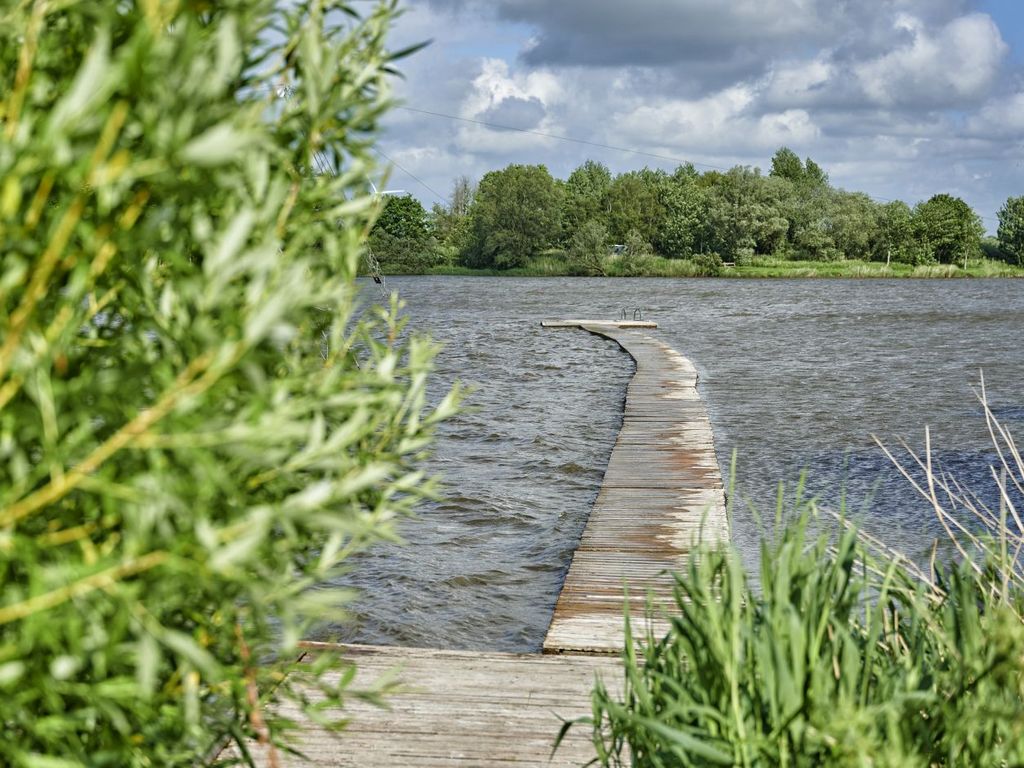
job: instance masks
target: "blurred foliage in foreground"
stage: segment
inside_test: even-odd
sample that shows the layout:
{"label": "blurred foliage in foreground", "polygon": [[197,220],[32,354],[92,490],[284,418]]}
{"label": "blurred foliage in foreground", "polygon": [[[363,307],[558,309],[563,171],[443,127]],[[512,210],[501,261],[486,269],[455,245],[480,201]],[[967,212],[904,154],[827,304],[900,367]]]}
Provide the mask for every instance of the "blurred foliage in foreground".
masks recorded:
{"label": "blurred foliage in foreground", "polygon": [[986,415],[1001,466],[993,473],[1001,501],[998,509],[987,509],[977,497],[931,467],[930,450],[901,471],[931,505],[959,554],[959,564],[944,570],[933,562],[922,568],[848,525],[836,535],[816,533],[814,502],[799,502],[796,519],[762,542],[760,588],[752,587],[738,554],[730,550],[703,550],[677,578],[676,601],[679,611],[667,635],[636,646],[626,631],[624,696],[599,683],[593,695],[594,742],[602,765],[671,766],[921,766],[1015,766],[1024,764],[1024,573],[1020,557],[1024,534],[1019,505],[1024,485],[1024,465],[1011,437],[985,407]]}
{"label": "blurred foliage in foreground", "polygon": [[[366,183],[377,120],[388,105],[390,54],[384,44],[395,6],[383,1],[359,17],[347,3],[244,0],[209,2],[6,2],[0,17],[0,564],[0,765],[31,768],[196,765],[224,737],[251,737],[265,748],[286,736],[285,724],[267,714],[266,705],[304,681],[318,684],[322,668],[304,666],[281,683],[311,622],[335,617],[344,595],[314,588],[337,572],[347,555],[394,533],[393,522],[432,487],[413,467],[437,421],[454,408],[454,393],[432,412],[425,407],[424,381],[435,351],[422,338],[399,344],[397,309],[358,313],[354,275],[376,208]],[[344,686],[324,689],[328,702],[342,699]],[[335,172],[312,174],[316,156]]]}

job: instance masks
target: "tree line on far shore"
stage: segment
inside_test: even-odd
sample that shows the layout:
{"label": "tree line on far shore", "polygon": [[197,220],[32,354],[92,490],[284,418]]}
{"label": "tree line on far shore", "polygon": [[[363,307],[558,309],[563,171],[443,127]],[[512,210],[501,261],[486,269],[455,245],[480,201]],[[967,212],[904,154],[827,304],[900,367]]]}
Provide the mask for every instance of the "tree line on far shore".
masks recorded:
{"label": "tree line on far shore", "polygon": [[645,274],[657,258],[691,261],[694,274],[715,274],[725,262],[743,266],[765,259],[828,262],[851,260],[913,265],[960,264],[983,257],[1018,265],[1024,264],[1024,196],[1009,198],[999,213],[998,238],[986,238],[980,217],[963,199],[940,193],[912,207],[903,201],[879,202],[865,194],[833,188],[825,171],[810,158],[803,160],[785,146],[775,153],[767,176],[757,168],[738,166],[726,171],[700,172],[688,163],[671,172],[646,168],[614,175],[602,164],[587,160],[564,180],[554,178],[544,165],[513,165],[485,174],[477,185],[464,176],[455,180],[449,201],[428,211],[411,195],[387,197],[369,241],[385,271],[415,273],[441,266],[499,270],[526,268],[541,256],[561,264],[570,274]]}

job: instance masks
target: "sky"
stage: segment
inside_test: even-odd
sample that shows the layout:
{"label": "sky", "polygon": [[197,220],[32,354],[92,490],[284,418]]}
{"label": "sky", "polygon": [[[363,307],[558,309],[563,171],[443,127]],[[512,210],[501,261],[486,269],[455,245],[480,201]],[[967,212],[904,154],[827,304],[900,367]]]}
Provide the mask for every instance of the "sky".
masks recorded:
{"label": "sky", "polygon": [[445,200],[457,176],[479,177],[510,163],[543,164],[562,179],[587,158],[620,172],[646,166],[670,170],[686,160],[701,170],[746,165],[768,169],[775,150],[784,145],[824,166],[835,186],[912,204],[941,192],[960,196],[977,209],[990,233],[997,227],[996,213],[1009,196],[1024,195],[1024,0],[529,0],[408,0],[391,38],[394,47],[430,40],[428,47],[401,62],[394,92],[402,105],[386,118],[380,149],[384,161],[393,164],[388,187],[405,189],[428,205]]}

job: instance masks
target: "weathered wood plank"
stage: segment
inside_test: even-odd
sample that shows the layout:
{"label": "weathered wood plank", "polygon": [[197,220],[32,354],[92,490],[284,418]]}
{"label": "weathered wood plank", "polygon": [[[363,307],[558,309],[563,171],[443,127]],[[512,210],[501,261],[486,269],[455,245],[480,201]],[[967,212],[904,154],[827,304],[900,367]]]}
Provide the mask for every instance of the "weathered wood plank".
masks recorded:
{"label": "weathered wood plank", "polygon": [[[706,410],[696,388],[697,371],[690,361],[663,343],[636,331],[612,328],[605,324],[579,323],[580,328],[613,339],[636,360],[637,370],[627,389],[622,426],[607,467],[602,486],[566,576],[544,644],[546,653],[614,653],[624,646],[623,612],[628,602],[637,638],[646,632],[643,616],[649,604],[655,616],[666,616],[673,603],[674,572],[685,568],[690,552],[702,541],[723,541],[729,537],[723,485]],[[666,618],[654,620],[655,632],[667,629]]]}
{"label": "weathered wood plank", "polygon": [[658,327],[656,322],[636,320],[608,321],[602,321],[596,324],[594,321],[576,320],[545,320],[541,322],[541,327],[554,329],[561,328],[577,328],[581,327],[585,324],[595,324],[609,327],[610,328],[635,328],[654,329]]}
{"label": "weathered wood plank", "polygon": [[[589,696],[598,675],[614,691],[621,691],[622,671],[613,658],[425,650],[421,649],[311,644],[310,653],[329,650],[356,664],[357,672],[352,689],[366,688],[383,676],[392,673],[401,689],[388,697],[386,710],[352,698],[342,712],[323,712],[324,719],[351,718],[348,727],[337,735],[304,718],[297,708],[284,706],[277,712],[304,724],[294,745],[310,762],[278,752],[280,768],[297,768],[310,765],[320,768],[394,768],[398,766],[580,766],[595,757],[588,726],[573,728],[552,758],[552,749],[563,719],[574,719],[590,714]],[[270,765],[268,750],[255,744],[247,745],[261,767]],[[314,702],[322,698],[312,689],[307,693]],[[238,752],[229,748],[223,758],[234,757]]]}

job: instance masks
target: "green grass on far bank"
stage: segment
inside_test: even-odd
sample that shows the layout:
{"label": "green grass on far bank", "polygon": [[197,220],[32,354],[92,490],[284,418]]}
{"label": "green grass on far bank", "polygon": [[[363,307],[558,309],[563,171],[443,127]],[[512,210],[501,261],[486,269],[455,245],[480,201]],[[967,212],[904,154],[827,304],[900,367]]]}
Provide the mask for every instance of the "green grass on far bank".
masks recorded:
{"label": "green grass on far bank", "polygon": [[[690,260],[672,260],[659,257],[649,257],[640,265],[632,265],[627,269],[613,258],[605,266],[606,277],[636,276],[641,277],[692,277],[713,276],[727,278],[849,278],[853,279],[876,278],[997,278],[1024,277],[1024,268],[988,259],[970,260],[966,269],[961,265],[926,265],[890,264],[852,260],[824,262],[759,259],[748,265],[738,266],[724,266],[716,271]],[[536,258],[524,267],[505,270],[487,269],[476,269],[455,265],[440,265],[416,274],[471,276],[546,277],[579,275],[568,262],[556,256],[543,255]],[[386,270],[394,274],[401,270]]]}
{"label": "green grass on far bank", "polygon": [[[557,257],[549,256],[539,256],[523,267],[504,270],[490,269],[474,269],[457,265],[451,266],[444,265],[431,268],[426,274],[439,275],[486,276],[539,277],[586,276],[571,267],[569,263]],[[644,261],[642,269],[632,268],[625,270],[620,262],[610,258],[605,267],[605,275],[588,275],[590,276],[621,277],[625,276],[656,277],[689,277],[710,276],[708,272],[695,262],[688,260],[673,260],[657,257],[652,257]]]}
{"label": "green grass on far bank", "polygon": [[854,260],[827,262],[796,261],[761,259],[750,265],[724,267],[719,275],[723,277],[773,278],[949,278],[976,277],[1024,277],[1024,268],[988,259],[969,260],[965,270],[962,265],[928,265],[890,264]]}

